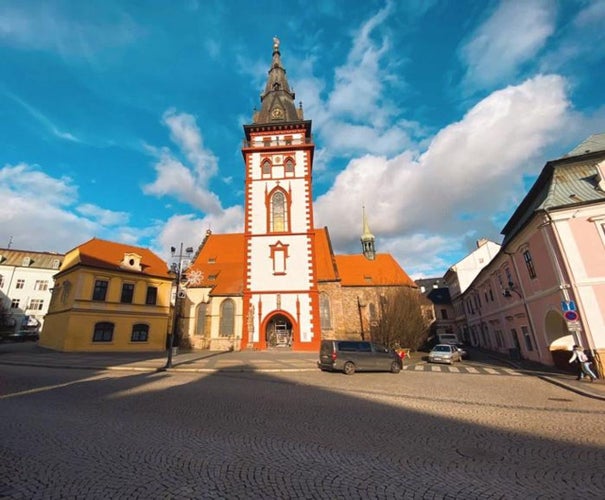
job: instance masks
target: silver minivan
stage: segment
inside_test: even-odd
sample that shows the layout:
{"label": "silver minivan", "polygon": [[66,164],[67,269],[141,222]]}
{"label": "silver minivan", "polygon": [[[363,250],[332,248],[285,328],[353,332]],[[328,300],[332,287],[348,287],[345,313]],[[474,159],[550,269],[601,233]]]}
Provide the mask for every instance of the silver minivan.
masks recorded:
{"label": "silver minivan", "polygon": [[318,366],[322,371],[341,371],[347,375],[351,375],[357,371],[389,371],[393,373],[399,373],[402,368],[402,361],[400,357],[394,350],[373,342],[363,341],[325,340],[321,342]]}

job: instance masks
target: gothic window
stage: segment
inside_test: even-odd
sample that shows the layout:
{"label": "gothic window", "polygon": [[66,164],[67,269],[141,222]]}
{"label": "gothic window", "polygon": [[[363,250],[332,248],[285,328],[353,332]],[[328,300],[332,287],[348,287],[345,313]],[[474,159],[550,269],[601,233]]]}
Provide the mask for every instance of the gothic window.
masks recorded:
{"label": "gothic window", "polygon": [[327,330],[332,328],[331,323],[331,312],[329,296],[325,293],[320,293],[320,312],[321,326],[322,330]]}
{"label": "gothic window", "polygon": [[207,303],[202,303],[198,305],[197,309],[196,324],[195,335],[200,336],[204,336],[205,334],[206,323]]}
{"label": "gothic window", "polygon": [[270,202],[270,232],[285,232],[289,230],[287,196],[282,190],[277,190],[271,195]]}
{"label": "gothic window", "polygon": [[225,337],[234,335],[235,306],[233,300],[227,299],[222,302],[220,310],[220,315],[219,336]]}
{"label": "gothic window", "polygon": [[286,175],[293,175],[294,173],[294,160],[293,162],[292,158],[287,158],[284,165]]}
{"label": "gothic window", "polygon": [[261,166],[261,170],[263,177],[272,175],[271,174],[271,169],[272,165],[270,160],[266,159],[262,162]]}

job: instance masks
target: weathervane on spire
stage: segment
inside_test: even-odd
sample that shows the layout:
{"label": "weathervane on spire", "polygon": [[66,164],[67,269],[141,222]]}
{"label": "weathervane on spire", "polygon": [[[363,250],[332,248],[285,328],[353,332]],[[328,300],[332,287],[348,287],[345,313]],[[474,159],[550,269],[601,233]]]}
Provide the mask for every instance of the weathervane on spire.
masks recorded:
{"label": "weathervane on spire", "polygon": [[280,42],[279,38],[276,36],[274,36],[273,39],[273,47],[274,51],[278,51],[279,50]]}

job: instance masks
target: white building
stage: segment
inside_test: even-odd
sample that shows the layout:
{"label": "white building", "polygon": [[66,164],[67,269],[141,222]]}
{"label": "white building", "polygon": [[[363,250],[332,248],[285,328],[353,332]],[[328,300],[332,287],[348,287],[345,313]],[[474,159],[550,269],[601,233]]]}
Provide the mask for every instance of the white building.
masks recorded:
{"label": "white building", "polygon": [[38,331],[40,330],[50,302],[53,284],[53,276],[58,272],[63,258],[63,254],[8,249],[0,247],[0,323],[0,332]]}
{"label": "white building", "polygon": [[501,245],[486,239],[481,239],[476,242],[477,247],[475,250],[448,269],[444,276],[444,280],[449,290],[452,306],[454,310],[454,333],[457,333],[459,338],[467,341],[470,340],[466,318],[466,313],[462,299],[462,295],[484,267],[488,265],[501,249]]}

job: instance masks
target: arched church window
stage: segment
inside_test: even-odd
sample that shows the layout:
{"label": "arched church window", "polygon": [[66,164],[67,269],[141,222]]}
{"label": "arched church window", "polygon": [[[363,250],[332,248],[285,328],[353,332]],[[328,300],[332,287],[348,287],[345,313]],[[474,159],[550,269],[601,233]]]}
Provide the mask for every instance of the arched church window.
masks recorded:
{"label": "arched church window", "polygon": [[330,300],[328,294],[323,291],[320,295],[320,308],[321,330],[327,330],[332,329],[331,322],[331,313]]}
{"label": "arched church window", "polygon": [[270,175],[271,175],[271,166],[272,168],[271,162],[267,159],[263,161],[261,166],[262,174],[263,176]]}
{"label": "arched church window", "polygon": [[376,307],[374,303],[370,303],[369,306],[369,317],[370,321],[375,321],[378,319],[377,316],[377,312]]}
{"label": "arched church window", "polygon": [[207,305],[206,303],[202,303],[197,306],[196,323],[195,334],[198,336],[204,336],[205,334],[206,321]]}
{"label": "arched church window", "polygon": [[285,162],[285,173],[288,174],[294,174],[294,160],[293,162],[292,158],[287,158]]}
{"label": "arched church window", "polygon": [[288,216],[286,202],[286,196],[284,192],[280,190],[276,190],[271,197],[271,215],[270,228],[271,232],[284,232],[288,230]]}
{"label": "arched church window", "polygon": [[219,336],[225,337],[234,335],[235,306],[233,299],[227,299],[222,302],[220,310],[220,315]]}

